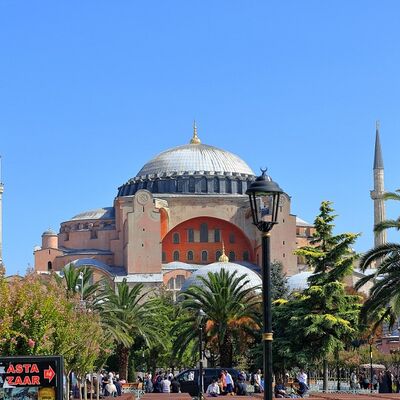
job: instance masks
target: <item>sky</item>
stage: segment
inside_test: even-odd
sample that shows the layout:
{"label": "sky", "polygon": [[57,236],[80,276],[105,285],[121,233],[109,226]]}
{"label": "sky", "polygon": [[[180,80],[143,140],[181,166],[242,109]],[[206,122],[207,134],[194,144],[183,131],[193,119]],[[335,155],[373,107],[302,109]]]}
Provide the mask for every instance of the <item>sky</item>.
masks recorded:
{"label": "sky", "polygon": [[[337,214],[335,232],[362,232],[355,246],[357,251],[366,251],[373,246],[373,204],[370,196],[376,120],[380,120],[386,190],[392,191],[400,187],[397,174],[400,124],[399,102],[400,92],[400,3],[396,0],[277,1],[235,0],[169,1],[97,0],[24,1],[0,0],[0,153],[2,157],[3,205],[3,257],[8,274],[23,273],[33,262],[33,247],[41,243],[41,233],[49,228],[59,231],[60,223],[83,211],[112,205],[119,186],[135,175],[147,161],[160,152],[189,142],[194,118],[202,142],[237,153],[257,174],[260,167],[268,167],[268,172],[292,198],[291,212],[310,222],[314,221],[322,200],[332,200]],[[396,218],[399,214],[398,204],[387,204],[387,215]],[[395,232],[388,239],[397,240]]]}

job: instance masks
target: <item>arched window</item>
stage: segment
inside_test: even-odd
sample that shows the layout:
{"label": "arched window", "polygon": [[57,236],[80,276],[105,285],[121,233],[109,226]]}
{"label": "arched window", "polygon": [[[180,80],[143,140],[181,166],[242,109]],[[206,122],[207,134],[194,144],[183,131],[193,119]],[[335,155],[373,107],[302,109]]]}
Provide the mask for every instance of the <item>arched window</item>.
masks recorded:
{"label": "arched window", "polygon": [[200,226],[200,242],[208,242],[208,225],[206,223],[202,223]]}
{"label": "arched window", "polygon": [[220,229],[215,229],[214,232],[214,242],[220,242],[221,240]]}
{"label": "arched window", "polygon": [[175,288],[176,290],[180,290],[182,287],[185,281],[185,279],[184,275],[177,275],[175,279]]}
{"label": "arched window", "polygon": [[200,182],[201,190],[202,193],[207,193],[207,179],[204,177],[202,177]]}
{"label": "arched window", "polygon": [[215,193],[219,193],[220,189],[219,179],[216,177],[214,177],[213,181],[214,191]]}
{"label": "arched window", "polygon": [[177,187],[176,191],[178,192],[182,192],[183,190],[183,181],[181,177],[178,177],[177,182]]}
{"label": "arched window", "polygon": [[216,261],[219,261],[220,256],[221,258],[222,253],[219,249],[216,253],[215,257]]}
{"label": "arched window", "polygon": [[169,290],[173,290],[175,289],[174,286],[174,278],[170,278],[167,283],[167,287]]}
{"label": "arched window", "polygon": [[232,251],[230,251],[229,254],[229,261],[231,262],[235,262],[235,253]]}
{"label": "arched window", "polygon": [[190,193],[194,193],[195,191],[195,179],[194,177],[190,177],[189,180],[189,191]]}
{"label": "arched window", "polygon": [[179,233],[174,233],[173,236],[173,243],[175,244],[179,244],[180,242],[180,240]]}
{"label": "arched window", "polygon": [[231,243],[235,243],[235,236],[233,232],[232,231],[229,235],[229,242]]}
{"label": "arched window", "polygon": [[48,261],[48,263],[47,267],[48,271],[52,271],[52,262],[50,261]]}
{"label": "arched window", "polygon": [[187,232],[188,232],[188,242],[192,243],[193,241],[194,243],[194,230],[190,228],[189,228]]}
{"label": "arched window", "polygon": [[238,180],[237,183],[237,190],[239,194],[240,192],[240,195],[243,191],[243,182],[240,180]]}
{"label": "arched window", "polygon": [[243,252],[243,261],[249,261],[249,253],[247,250]]}
{"label": "arched window", "polygon": [[162,255],[162,262],[166,262],[166,254],[163,250]]}
{"label": "arched window", "polygon": [[154,181],[153,186],[152,192],[154,193],[158,193],[159,189],[159,181],[158,179]]}
{"label": "arched window", "polygon": [[227,179],[225,180],[226,184],[226,193],[231,193],[232,191],[232,184],[230,179]]}
{"label": "arched window", "polygon": [[175,261],[179,261],[179,253],[178,251],[174,251],[173,256],[173,260]]}
{"label": "arched window", "polygon": [[187,260],[189,261],[193,261],[194,257],[193,251],[189,250],[191,251],[188,251],[187,256]]}
{"label": "arched window", "polygon": [[202,251],[201,254],[201,258],[202,262],[207,262],[208,260],[208,255],[207,251]]}

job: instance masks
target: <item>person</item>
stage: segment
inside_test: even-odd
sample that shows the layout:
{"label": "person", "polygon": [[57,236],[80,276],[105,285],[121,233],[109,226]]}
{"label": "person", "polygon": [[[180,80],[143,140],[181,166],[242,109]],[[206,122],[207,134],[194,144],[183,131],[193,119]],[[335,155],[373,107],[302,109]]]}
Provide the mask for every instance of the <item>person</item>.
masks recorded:
{"label": "person", "polygon": [[295,385],[297,386],[296,391],[296,392],[300,397],[304,397],[304,396],[308,390],[308,388],[307,384],[302,381],[299,381],[297,377],[294,381]]}
{"label": "person", "polygon": [[234,389],[234,382],[230,373],[226,370],[222,371],[224,372],[226,380],[226,391],[228,395],[233,395]]}
{"label": "person", "polygon": [[283,398],[288,397],[287,389],[282,380],[278,380],[277,383],[274,388],[274,393],[276,398]]}
{"label": "person", "polygon": [[297,376],[298,381],[305,384],[306,386],[307,384],[307,379],[308,377],[304,370],[305,369],[301,369],[298,375]]}
{"label": "person", "polygon": [[154,388],[153,389],[153,384],[150,373],[145,375],[144,385],[145,393],[152,393]]}
{"label": "person", "polygon": [[168,378],[168,376],[169,375],[165,374],[163,379],[162,382],[162,393],[170,393],[170,390],[171,382]]}
{"label": "person", "polygon": [[357,375],[355,371],[356,370],[352,370],[350,377],[350,387],[352,390],[356,390],[358,385],[358,380]]}
{"label": "person", "polygon": [[180,385],[178,381],[175,377],[173,377],[171,383],[171,393],[179,393],[180,391]]}
{"label": "person", "polygon": [[220,388],[220,394],[226,394],[226,388],[227,386],[226,381],[226,377],[223,371],[221,371],[218,378],[218,384]]}
{"label": "person", "polygon": [[263,392],[263,387],[261,381],[261,370],[259,369],[254,375],[254,385],[255,393],[259,393]]}
{"label": "person", "polygon": [[373,390],[377,390],[378,384],[378,377],[375,370],[374,372],[373,370],[372,382],[371,382]]}
{"label": "person", "polygon": [[209,397],[216,397],[221,394],[220,387],[216,379],[214,378],[213,378],[211,383],[209,384],[207,388],[206,393]]}
{"label": "person", "polygon": [[243,376],[239,375],[238,380],[236,386],[236,395],[241,396],[247,396],[247,386],[245,382],[245,378]]}

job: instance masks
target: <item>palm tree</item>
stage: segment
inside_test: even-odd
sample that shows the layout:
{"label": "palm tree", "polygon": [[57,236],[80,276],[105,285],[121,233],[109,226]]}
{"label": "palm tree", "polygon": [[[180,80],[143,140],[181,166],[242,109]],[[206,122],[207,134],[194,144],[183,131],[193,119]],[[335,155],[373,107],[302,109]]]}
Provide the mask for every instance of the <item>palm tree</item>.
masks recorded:
{"label": "palm tree", "polygon": [[[370,296],[364,304],[362,311],[364,322],[369,322],[374,321],[377,327],[384,319],[388,319],[391,326],[393,325],[400,313],[400,244],[396,243],[385,243],[370,250],[361,257],[359,269],[364,272],[369,268],[376,266],[378,267],[371,273],[358,281],[355,287],[359,289],[368,282],[372,281],[373,285],[370,291]],[[400,231],[400,216],[397,220],[386,220],[374,226],[374,232],[381,232],[384,230],[393,228]],[[384,195],[384,200],[400,200],[400,189],[393,192],[389,192]]]}
{"label": "palm tree", "polygon": [[128,368],[130,348],[137,336],[142,336],[148,346],[152,343],[159,343],[162,336],[159,331],[159,325],[157,322],[157,313],[152,299],[146,299],[148,293],[143,291],[143,285],[139,283],[130,288],[125,278],[122,282],[117,284],[115,289],[110,285],[106,285],[102,294],[99,298],[98,304],[101,304],[101,317],[107,324],[107,329],[112,333],[117,346],[117,354],[119,361],[119,372],[121,379],[128,380]]}
{"label": "palm tree", "polygon": [[200,276],[201,286],[192,286],[180,295],[182,309],[187,311],[188,315],[182,323],[178,333],[177,339],[174,344],[174,350],[179,357],[192,342],[198,340],[199,316],[202,309],[204,313],[204,327],[206,339],[209,346],[214,347],[219,354],[219,361],[221,366],[228,367],[232,366],[233,360],[233,351],[234,343],[240,345],[247,344],[249,337],[254,335],[254,331],[259,329],[260,306],[261,302],[260,296],[256,293],[257,288],[250,287],[247,275],[238,276],[237,271],[231,272],[222,268],[218,273],[209,272],[207,278]]}

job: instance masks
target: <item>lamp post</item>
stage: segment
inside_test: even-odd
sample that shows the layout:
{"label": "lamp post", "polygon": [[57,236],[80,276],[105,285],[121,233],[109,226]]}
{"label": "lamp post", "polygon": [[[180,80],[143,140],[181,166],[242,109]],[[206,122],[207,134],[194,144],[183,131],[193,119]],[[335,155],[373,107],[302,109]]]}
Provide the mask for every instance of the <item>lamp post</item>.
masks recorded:
{"label": "lamp post", "polygon": [[[263,360],[264,382],[264,400],[272,400],[273,394],[272,344],[273,336],[272,330],[271,301],[271,274],[270,251],[270,232],[274,225],[278,223],[277,220],[280,196],[283,192],[279,185],[273,181],[270,176],[266,175],[266,170],[261,170],[262,174],[250,185],[246,193],[249,197],[252,214],[253,222],[257,229],[262,232],[262,284],[263,306]],[[260,197],[268,202],[267,213],[262,213],[258,203]]]}
{"label": "lamp post", "polygon": [[373,390],[373,382],[372,384],[373,378],[373,363],[372,350],[372,346],[374,338],[375,337],[371,334],[368,339],[370,355],[370,391],[372,394]]}
{"label": "lamp post", "polygon": [[199,400],[202,400],[203,396],[204,389],[203,370],[203,343],[202,345],[203,339],[202,323],[203,317],[207,314],[201,309],[200,308],[198,313],[199,319],[199,329],[198,327],[199,335]]}
{"label": "lamp post", "polygon": [[80,272],[79,274],[79,278],[81,281],[81,285],[80,289],[82,290],[80,290],[81,294],[80,292],[81,297],[81,301],[83,304],[83,280],[84,276],[83,272]]}

